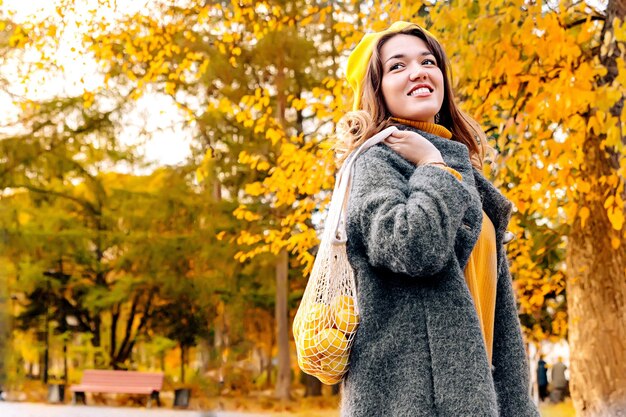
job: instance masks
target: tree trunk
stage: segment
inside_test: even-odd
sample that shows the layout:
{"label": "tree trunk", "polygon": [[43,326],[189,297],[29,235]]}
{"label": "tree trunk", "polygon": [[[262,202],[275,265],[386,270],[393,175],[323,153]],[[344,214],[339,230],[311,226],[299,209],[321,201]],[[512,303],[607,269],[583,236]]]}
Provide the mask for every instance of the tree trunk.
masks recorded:
{"label": "tree trunk", "polygon": [[264,363],[263,368],[261,374],[265,374],[265,381],[261,387],[264,390],[268,389],[267,390],[271,389],[272,385],[271,380],[272,375],[271,372],[272,369],[271,362],[266,362],[268,363]]}
{"label": "tree trunk", "polygon": [[216,308],[216,312],[214,332],[214,346],[217,357],[219,368],[219,380],[220,384],[223,384],[225,379],[225,370],[228,359],[229,344],[228,329],[228,324],[226,316],[226,307],[224,301],[219,299]]}
{"label": "tree trunk", "polygon": [[181,364],[180,383],[183,384],[185,383],[185,347],[182,345],[180,345],[180,360]]}
{"label": "tree trunk", "polygon": [[5,386],[8,366],[6,360],[8,356],[9,344],[11,328],[10,316],[11,312],[11,302],[10,297],[7,296],[8,290],[8,286],[4,281],[0,281],[0,393]]}
{"label": "tree trunk", "polygon": [[68,366],[67,341],[65,338],[63,341],[63,369],[64,367],[63,376],[63,380],[65,385],[68,386],[69,384]]}
{"label": "tree trunk", "polygon": [[[111,346],[112,353],[110,358],[112,369],[123,369],[125,360],[128,358],[127,353],[127,347],[130,342],[133,331],[133,326],[137,312],[137,308],[140,301],[141,294],[136,294],[133,298],[130,311],[126,320],[126,326],[123,340],[122,341],[119,346]],[[115,327],[110,330],[115,333]]]}
{"label": "tree trunk", "polygon": [[[583,169],[584,177],[591,179],[593,193],[599,197],[586,204],[591,214],[584,228],[577,219],[569,236],[567,257],[568,275],[568,285],[569,337],[571,353],[571,379],[570,384],[575,408],[579,417],[610,417],[626,415],[626,246],[621,236],[622,231],[614,230],[603,204],[606,197],[621,191],[597,180],[616,172],[619,166],[620,154],[610,149],[601,149],[600,143],[605,137],[589,135],[585,144],[586,160]],[[607,75],[597,84],[602,85],[612,84],[617,75],[616,59],[621,51],[614,39],[612,48],[601,54],[600,60],[607,69]],[[626,13],[626,0],[608,2],[603,37],[612,34],[614,17],[623,19]],[[624,103],[623,97],[611,110],[612,114],[619,117]],[[618,249],[612,249],[612,239],[618,239],[621,243]]]}
{"label": "tree trunk", "polygon": [[210,368],[210,351],[208,341],[205,339],[200,339],[196,346],[196,357],[199,361],[199,368],[202,373],[207,372]]}
{"label": "tree trunk", "polygon": [[322,384],[316,377],[312,376],[300,371],[305,387],[305,393],[304,397],[314,397],[322,395]]}
{"label": "tree trunk", "polygon": [[[111,324],[109,354],[110,360],[114,361],[116,349],[117,349],[117,327],[120,315],[121,308],[119,303],[117,303],[112,307],[111,320]],[[114,363],[113,365],[113,369],[117,369]]]}
{"label": "tree trunk", "polygon": [[578,417],[612,417],[620,415],[617,410],[626,413],[626,283],[625,275],[626,261],[623,244],[616,252],[612,250],[610,241],[611,227],[602,204],[598,203],[596,207],[590,209],[593,214],[583,230],[577,224],[570,237],[568,252],[568,269],[569,279],[567,288],[569,317],[569,339],[571,354],[571,377],[570,386]]}
{"label": "tree trunk", "polygon": [[47,286],[47,290],[46,299],[44,300],[45,304],[44,343],[43,366],[43,383],[46,384],[48,383],[49,364],[49,342],[50,344],[49,335],[50,331],[49,327],[49,301],[51,297],[50,294],[50,282],[48,277],[46,282]]}
{"label": "tree trunk", "polygon": [[[276,262],[276,293],[275,318],[277,330],[278,362],[275,392],[276,397],[282,400],[290,400],[291,373],[289,347],[289,315],[287,302],[288,296],[288,252],[284,247],[278,254]],[[276,64],[278,70],[276,78],[276,86],[277,96],[276,100],[277,116],[284,129],[286,125],[286,119],[285,114],[287,103],[286,104],[285,85],[286,69],[282,57],[279,57]]]}
{"label": "tree trunk", "polygon": [[282,249],[277,257],[276,272],[276,301],[275,312],[277,328],[278,362],[276,386],[275,393],[276,397],[282,400],[290,400],[291,369],[290,365],[289,342],[288,315],[287,302],[288,279],[287,275],[288,269],[288,254],[286,249]]}

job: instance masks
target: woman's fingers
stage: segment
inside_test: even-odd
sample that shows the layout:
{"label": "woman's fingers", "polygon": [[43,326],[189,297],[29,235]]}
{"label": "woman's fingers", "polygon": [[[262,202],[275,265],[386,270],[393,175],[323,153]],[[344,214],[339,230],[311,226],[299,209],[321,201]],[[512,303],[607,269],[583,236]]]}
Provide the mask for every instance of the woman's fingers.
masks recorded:
{"label": "woman's fingers", "polygon": [[408,136],[409,134],[409,132],[400,130],[397,130],[393,132],[392,133],[389,137],[398,138],[403,138]]}
{"label": "woman's fingers", "polygon": [[426,139],[421,135],[415,132],[411,131],[405,131],[399,130],[394,132],[387,138],[393,138],[399,140],[405,139],[409,139],[413,138],[413,139],[426,141]]}
{"label": "woman's fingers", "polygon": [[383,141],[394,151],[396,152],[406,159],[418,165],[425,161],[437,159],[438,154],[440,158],[440,154],[436,147],[420,134],[412,131],[395,131]]}
{"label": "woman's fingers", "polygon": [[409,137],[409,132],[401,131],[395,131],[389,136],[385,139],[385,142],[390,143],[397,143]]}

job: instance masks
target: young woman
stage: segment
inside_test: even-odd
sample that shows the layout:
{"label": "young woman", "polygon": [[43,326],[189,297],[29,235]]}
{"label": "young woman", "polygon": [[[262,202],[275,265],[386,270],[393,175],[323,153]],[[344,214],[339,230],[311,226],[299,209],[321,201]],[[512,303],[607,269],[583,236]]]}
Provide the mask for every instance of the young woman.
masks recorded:
{"label": "young woman", "polygon": [[343,385],[342,416],[472,417],[499,416],[513,417],[540,416],[529,395],[528,369],[504,244],[504,239],[512,205],[481,173],[486,140],[479,126],[456,106],[450,83],[445,54],[434,36],[415,24],[398,22],[385,31],[366,35],[349,57],[346,75],[355,93],[354,110],[341,121],[349,151],[387,126],[396,125],[400,130],[357,158],[348,208],[348,257],[355,272],[361,320],[350,355],[350,366]]}

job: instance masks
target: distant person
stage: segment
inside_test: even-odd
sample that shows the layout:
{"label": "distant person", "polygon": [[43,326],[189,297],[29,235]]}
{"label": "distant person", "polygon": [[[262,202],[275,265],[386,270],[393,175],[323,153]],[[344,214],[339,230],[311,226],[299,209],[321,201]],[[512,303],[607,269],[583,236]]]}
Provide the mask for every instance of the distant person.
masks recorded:
{"label": "distant person", "polygon": [[548,395],[548,385],[547,364],[544,360],[542,355],[541,355],[538,362],[537,367],[537,383],[539,396],[541,401],[544,401]]}
{"label": "distant person", "polygon": [[552,365],[551,374],[551,392],[550,397],[552,402],[557,403],[563,401],[567,388],[568,382],[565,376],[566,365],[562,361],[562,357],[558,357],[557,363]]}

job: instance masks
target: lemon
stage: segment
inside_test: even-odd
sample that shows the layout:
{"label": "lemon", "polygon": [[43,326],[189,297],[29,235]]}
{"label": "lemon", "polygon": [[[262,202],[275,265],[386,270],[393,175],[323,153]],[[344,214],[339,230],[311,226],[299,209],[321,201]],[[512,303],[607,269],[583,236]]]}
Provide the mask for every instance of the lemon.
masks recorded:
{"label": "lemon", "polygon": [[308,374],[314,374],[320,372],[320,363],[314,358],[302,357],[298,354],[298,364],[302,371]]}
{"label": "lemon", "polygon": [[316,332],[318,332],[324,328],[332,327],[329,306],[325,304],[321,303],[316,303],[312,305],[310,310],[306,316],[303,326],[305,330],[313,330]]}
{"label": "lemon", "polygon": [[355,303],[353,297],[346,295],[341,295],[334,297],[331,303],[331,312],[335,313],[343,309],[350,309],[354,311],[356,310]]}
{"label": "lemon", "polygon": [[318,358],[320,352],[320,348],[318,339],[314,330],[305,330],[300,341],[298,345],[298,349],[300,354],[303,358]]}
{"label": "lemon", "polygon": [[331,377],[323,376],[320,375],[316,377],[324,384],[329,385],[334,385],[342,381],[342,376],[335,377]]}
{"label": "lemon", "polygon": [[336,328],[341,331],[347,336],[353,333],[359,325],[360,319],[353,309],[342,309],[334,314],[334,320]]}
{"label": "lemon", "polygon": [[349,353],[345,352],[344,354],[337,356],[333,356],[323,357],[320,362],[321,372],[327,377],[335,377],[343,375],[347,369],[348,365]]}
{"label": "lemon", "polygon": [[317,340],[318,342],[316,346],[319,352],[324,356],[337,355],[342,353],[348,349],[348,341],[342,332],[337,329],[327,328],[320,331],[317,335]]}

